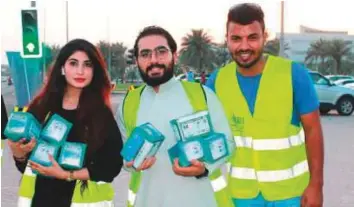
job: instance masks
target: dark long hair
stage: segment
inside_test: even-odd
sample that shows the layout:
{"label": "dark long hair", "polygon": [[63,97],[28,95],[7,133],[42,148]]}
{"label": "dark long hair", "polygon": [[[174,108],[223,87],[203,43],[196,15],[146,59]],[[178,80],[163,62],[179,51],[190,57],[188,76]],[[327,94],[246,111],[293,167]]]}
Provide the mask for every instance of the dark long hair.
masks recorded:
{"label": "dark long hair", "polygon": [[69,57],[74,53],[78,51],[85,52],[93,64],[93,77],[91,83],[83,89],[81,93],[77,110],[77,115],[75,124],[80,141],[81,141],[87,144],[87,158],[90,158],[92,155],[103,143],[102,137],[106,130],[103,130],[105,122],[107,111],[111,112],[110,97],[111,88],[105,64],[102,55],[96,47],[88,41],[81,39],[74,39],[68,43],[62,48],[57,57],[51,70],[46,83],[40,92],[31,103],[29,106],[29,111],[34,114],[39,121],[43,123],[47,114],[50,112],[55,112],[61,109],[63,98],[67,84],[65,77],[61,72],[61,69]]}

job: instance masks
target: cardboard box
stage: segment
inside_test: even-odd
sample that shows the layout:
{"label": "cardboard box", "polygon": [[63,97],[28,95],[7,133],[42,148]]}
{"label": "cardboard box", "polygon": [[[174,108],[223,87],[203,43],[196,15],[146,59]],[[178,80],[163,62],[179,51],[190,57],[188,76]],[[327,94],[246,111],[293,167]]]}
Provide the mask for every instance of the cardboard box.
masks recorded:
{"label": "cardboard box", "polygon": [[209,113],[208,111],[201,111],[196,113],[195,113],[178,118],[170,121],[170,124],[178,141],[187,141],[185,140],[196,138],[200,136],[204,136],[207,135],[213,131],[213,130],[210,118]]}
{"label": "cardboard box", "polygon": [[87,147],[87,145],[83,143],[71,142],[66,142],[62,145],[60,155],[58,161],[59,165],[66,169],[71,170],[77,170],[82,169],[85,158],[86,151]]}
{"label": "cardboard box", "polygon": [[177,144],[168,150],[169,156],[172,164],[174,163],[174,159],[178,157],[180,167],[187,167],[191,165],[190,161],[192,160],[196,160],[203,161],[204,153],[203,146],[202,148],[201,138],[197,138],[195,139],[189,140],[184,142],[182,141],[178,141]]}
{"label": "cardboard box", "polygon": [[25,112],[12,112],[9,118],[8,122],[4,131],[4,135],[9,139],[17,143],[20,139],[24,138],[28,141],[30,141],[32,137],[33,138],[38,139],[40,135],[41,131],[41,125],[38,121],[31,113]]}
{"label": "cardboard box", "polygon": [[[59,148],[59,146],[54,144],[52,144],[42,140],[38,140],[36,146],[32,152],[29,159],[30,160],[43,166],[47,167],[52,166],[52,163],[49,158],[48,154],[52,155],[55,160],[56,160],[58,154]],[[33,172],[33,173],[38,174],[38,172],[34,171]]]}
{"label": "cardboard box", "polygon": [[146,158],[155,156],[155,155],[163,142],[165,138],[163,134],[159,131],[150,123],[146,123],[139,126],[134,129],[127,141],[124,145],[121,154],[125,160],[129,162],[134,160],[133,167],[136,168],[140,167],[143,162]]}
{"label": "cardboard box", "polygon": [[229,153],[226,136],[224,134],[220,133],[213,133],[203,139],[202,140],[202,144],[204,152],[204,158],[205,162],[212,164],[223,158],[228,156],[230,154]]}
{"label": "cardboard box", "polygon": [[194,160],[198,160],[202,162],[206,162],[212,164],[223,158],[228,156],[229,152],[227,144],[227,140],[225,135],[220,133],[212,133],[207,136],[201,136],[193,139],[189,139],[186,141],[179,141],[172,147],[168,151],[171,162],[173,165],[175,157],[179,159],[179,165],[183,167],[187,167],[191,165],[190,161],[194,159]]}
{"label": "cardboard box", "polygon": [[50,143],[56,144],[60,146],[66,141],[68,134],[72,127],[72,123],[71,123],[59,115],[57,114],[53,114],[48,121],[41,133],[41,138],[46,141]]}

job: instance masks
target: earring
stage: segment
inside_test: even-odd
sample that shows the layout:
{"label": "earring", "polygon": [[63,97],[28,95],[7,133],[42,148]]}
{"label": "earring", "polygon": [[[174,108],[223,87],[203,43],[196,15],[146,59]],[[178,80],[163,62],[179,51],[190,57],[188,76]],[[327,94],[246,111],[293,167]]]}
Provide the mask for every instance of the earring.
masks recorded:
{"label": "earring", "polygon": [[61,74],[64,75],[65,75],[65,71],[63,66],[61,69]]}

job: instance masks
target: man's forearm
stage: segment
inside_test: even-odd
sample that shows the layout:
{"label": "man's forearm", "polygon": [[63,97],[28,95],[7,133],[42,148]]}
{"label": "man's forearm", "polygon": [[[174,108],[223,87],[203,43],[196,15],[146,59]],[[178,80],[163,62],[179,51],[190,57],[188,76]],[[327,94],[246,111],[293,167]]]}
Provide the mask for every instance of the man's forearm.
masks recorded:
{"label": "man's forearm", "polygon": [[321,186],[323,185],[323,177],[324,155],[324,150],[323,137],[322,130],[320,125],[311,127],[305,129],[306,145],[308,161],[309,165],[310,175],[310,183],[313,184],[317,184]]}

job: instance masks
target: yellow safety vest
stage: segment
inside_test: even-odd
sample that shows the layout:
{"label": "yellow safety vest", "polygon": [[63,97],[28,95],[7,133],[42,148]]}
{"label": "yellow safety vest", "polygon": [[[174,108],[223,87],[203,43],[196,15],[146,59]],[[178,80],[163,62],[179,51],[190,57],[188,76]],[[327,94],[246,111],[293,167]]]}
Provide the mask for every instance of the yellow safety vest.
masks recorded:
{"label": "yellow safety vest", "polygon": [[[102,182],[98,182],[88,181],[88,185],[81,195],[81,183],[77,179],[73,195],[71,207],[88,207],[86,206],[95,207],[113,207],[114,191],[113,187],[111,183]],[[31,207],[32,199],[34,195],[35,191],[36,175],[32,173],[31,167],[27,166],[21,180],[21,184],[19,190],[19,194],[18,207]],[[27,112],[27,107],[24,107],[23,112]],[[50,115],[48,114],[46,118]]]}
{"label": "yellow safety vest", "polygon": [[[136,126],[137,119],[137,115],[140,103],[140,96],[145,86],[138,87],[140,88],[129,91],[124,100],[123,105],[123,115],[127,136],[128,137]],[[229,193],[227,187],[226,181],[220,169],[218,169],[209,176],[210,181],[212,187],[214,191],[214,196],[219,207],[234,207]],[[207,110],[207,105],[205,95],[203,89],[201,85],[196,83],[186,82],[183,81],[182,84],[189,99],[194,111]],[[140,186],[141,176],[141,172],[132,172],[131,180],[129,185],[128,198],[128,207],[133,207],[136,199],[136,195]]]}
{"label": "yellow safety vest", "polygon": [[309,181],[309,172],[304,139],[303,132],[300,127],[291,124],[293,108],[293,92],[291,66],[291,61],[273,56],[269,56],[262,75],[255,104],[254,115],[251,114],[246,100],[240,88],[236,75],[236,69],[237,65],[233,62],[220,69],[216,79],[215,86],[216,92],[222,103],[231,127],[236,145],[236,149],[230,159],[231,163],[231,167],[228,179],[228,183],[231,193],[234,198],[254,198],[261,192],[266,199],[271,201],[284,199],[301,196]]}

